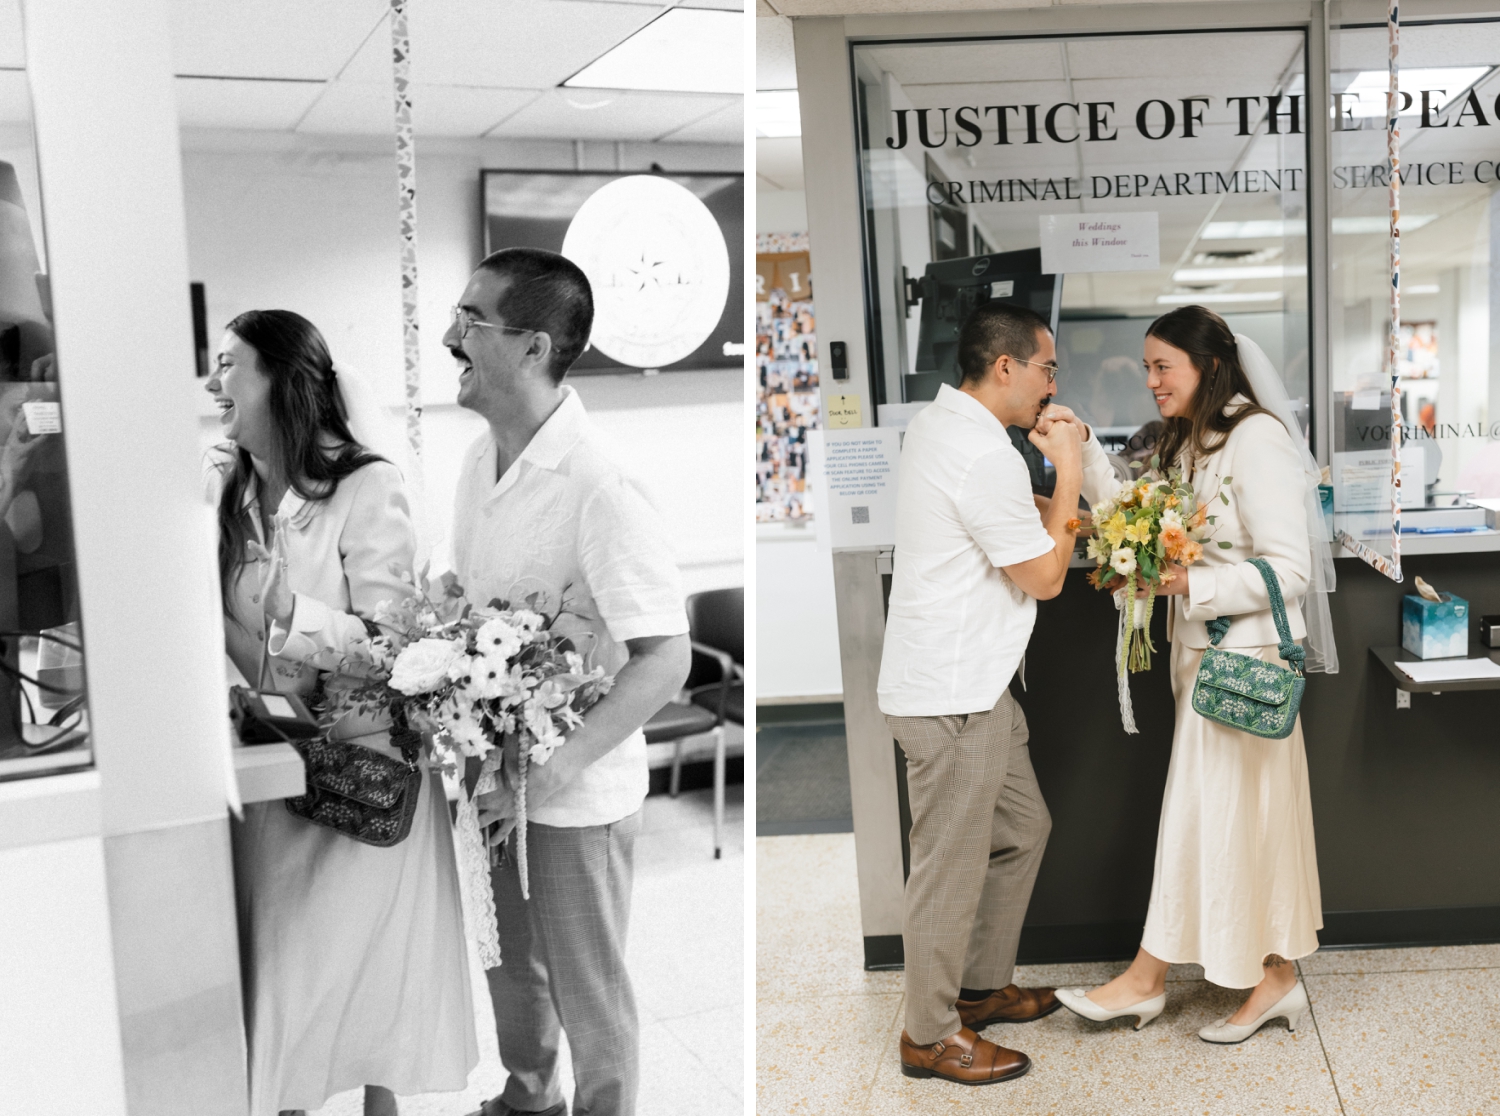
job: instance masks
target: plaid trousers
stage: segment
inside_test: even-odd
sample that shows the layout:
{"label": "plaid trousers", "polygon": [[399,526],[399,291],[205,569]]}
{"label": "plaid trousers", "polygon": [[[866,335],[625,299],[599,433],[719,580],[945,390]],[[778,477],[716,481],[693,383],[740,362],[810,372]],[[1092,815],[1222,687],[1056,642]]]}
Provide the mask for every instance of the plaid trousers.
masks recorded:
{"label": "plaid trousers", "polygon": [[[567,1033],[575,1081],[572,1116],[633,1116],[639,1081],[639,1032],[636,1006],[624,959],[632,887],[634,846],[641,823],[640,811],[609,825],[572,828],[530,824],[528,834],[530,900],[521,897],[518,869],[513,855],[491,872],[503,964],[486,972],[495,1016],[501,1060],[509,1074],[501,1098],[519,1111],[542,1111],[563,1101],[559,1072],[559,1033]],[[507,850],[514,854],[514,837]]]}
{"label": "plaid trousers", "polygon": [[887,717],[887,722],[905,754],[912,825],[910,836],[910,874],[906,884],[904,927],[906,1031],[914,1042],[928,1045],[953,1035],[962,1026],[954,1005],[961,987],[1001,989],[1012,982],[1020,931],[1052,823],[1030,762],[1025,716],[1007,689],[989,712],[953,716]]}

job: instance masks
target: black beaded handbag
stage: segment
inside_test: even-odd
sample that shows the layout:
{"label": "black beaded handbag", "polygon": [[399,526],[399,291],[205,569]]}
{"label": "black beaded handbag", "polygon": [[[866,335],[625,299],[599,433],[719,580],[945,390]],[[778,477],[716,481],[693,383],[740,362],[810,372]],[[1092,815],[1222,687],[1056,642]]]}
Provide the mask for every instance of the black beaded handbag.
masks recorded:
{"label": "black beaded handbag", "polygon": [[305,761],[307,790],[305,794],[284,800],[291,814],[373,846],[390,848],[408,836],[420,797],[423,775],[417,761],[422,736],[405,724],[405,717],[398,713],[391,732],[391,742],[401,750],[402,761],[358,744],[321,737],[290,742]]}

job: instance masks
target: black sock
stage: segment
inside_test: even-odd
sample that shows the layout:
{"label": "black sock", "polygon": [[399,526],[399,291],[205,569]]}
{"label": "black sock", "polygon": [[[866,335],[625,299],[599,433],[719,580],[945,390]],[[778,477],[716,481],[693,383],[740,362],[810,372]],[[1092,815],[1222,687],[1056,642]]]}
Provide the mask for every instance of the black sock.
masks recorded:
{"label": "black sock", "polygon": [[977,989],[961,988],[959,994],[959,1000],[967,1002],[974,1002],[984,1000],[994,993],[995,989]]}

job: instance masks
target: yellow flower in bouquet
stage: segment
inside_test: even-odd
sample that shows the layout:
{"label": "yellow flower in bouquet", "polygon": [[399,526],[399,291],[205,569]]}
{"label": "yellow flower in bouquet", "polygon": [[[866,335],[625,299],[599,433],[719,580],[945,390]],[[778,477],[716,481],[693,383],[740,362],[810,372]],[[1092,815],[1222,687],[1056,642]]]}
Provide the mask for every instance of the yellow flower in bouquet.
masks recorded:
{"label": "yellow flower in bouquet", "polygon": [[[1090,584],[1114,592],[1122,614],[1118,659],[1121,673],[1148,670],[1154,649],[1149,628],[1156,592],[1170,580],[1169,565],[1189,566],[1202,558],[1204,537],[1211,534],[1216,517],[1208,513],[1214,501],[1229,502],[1222,488],[1233,480],[1225,476],[1219,489],[1202,501],[1178,469],[1161,470],[1159,459],[1154,457],[1146,475],[1126,482],[1113,498],[1092,508],[1096,534],[1089,540],[1087,553],[1098,566],[1089,576]],[[1137,593],[1144,590],[1144,600],[1138,604]]]}

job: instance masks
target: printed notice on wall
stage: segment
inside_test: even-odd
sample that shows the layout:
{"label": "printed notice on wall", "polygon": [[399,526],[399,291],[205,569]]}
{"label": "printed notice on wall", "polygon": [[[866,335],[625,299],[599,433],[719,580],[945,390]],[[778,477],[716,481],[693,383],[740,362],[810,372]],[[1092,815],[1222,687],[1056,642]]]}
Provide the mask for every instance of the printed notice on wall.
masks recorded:
{"label": "printed notice on wall", "polygon": [[[1391,496],[1391,455],[1389,449],[1381,451],[1337,452],[1333,454],[1332,476],[1334,483],[1336,511],[1341,512],[1389,511]],[[1420,451],[1403,454],[1401,500],[1401,507],[1421,507],[1425,501],[1424,457]],[[1389,532],[1388,522],[1383,530]]]}
{"label": "printed notice on wall", "polygon": [[827,525],[832,549],[868,548],[894,545],[897,477],[900,446],[900,431],[886,427],[823,431],[823,458],[821,471],[826,491],[819,505],[822,521]]}
{"label": "printed notice on wall", "polygon": [[1040,235],[1043,272],[1047,274],[1067,274],[1140,270],[1156,270],[1159,266],[1158,213],[1142,211],[1123,213],[1090,213],[1040,216]]}

